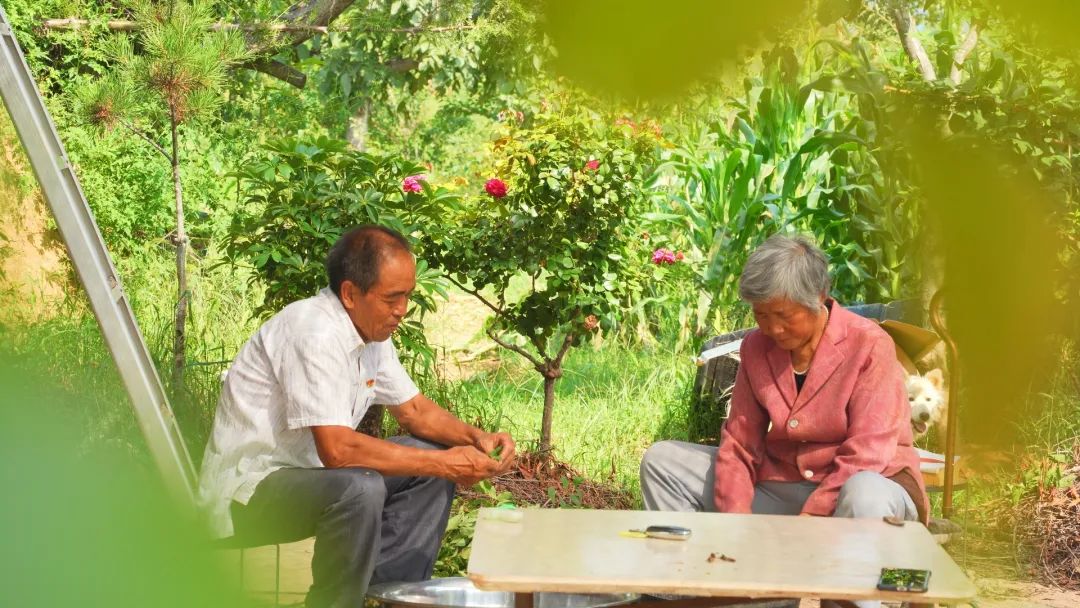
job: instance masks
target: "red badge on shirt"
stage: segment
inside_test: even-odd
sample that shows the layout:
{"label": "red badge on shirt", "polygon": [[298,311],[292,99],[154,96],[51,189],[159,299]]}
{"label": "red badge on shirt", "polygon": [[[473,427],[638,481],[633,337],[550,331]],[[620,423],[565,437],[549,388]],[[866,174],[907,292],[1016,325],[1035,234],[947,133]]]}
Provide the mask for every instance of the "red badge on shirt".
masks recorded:
{"label": "red badge on shirt", "polygon": [[375,383],[375,380],[373,379],[368,379],[366,382],[366,386],[369,388],[373,387]]}

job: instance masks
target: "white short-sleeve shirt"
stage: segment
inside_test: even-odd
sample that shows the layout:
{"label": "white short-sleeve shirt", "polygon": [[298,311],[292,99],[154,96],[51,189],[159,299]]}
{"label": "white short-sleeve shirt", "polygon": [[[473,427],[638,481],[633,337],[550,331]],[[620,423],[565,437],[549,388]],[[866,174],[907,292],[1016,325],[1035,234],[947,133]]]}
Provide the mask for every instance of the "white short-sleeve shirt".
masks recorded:
{"label": "white short-sleeve shirt", "polygon": [[258,483],[273,471],[286,467],[313,468],[322,467],[309,426],[335,425],[356,428],[371,404],[397,406],[418,395],[418,389],[401,364],[391,341],[365,343],[360,337],[336,295],[327,287],[314,297],[292,303],[261,326],[240,351],[227,372],[216,412],[212,433],[205,452],[200,479],[199,500],[219,537],[233,534],[229,505],[233,500],[246,505]]}

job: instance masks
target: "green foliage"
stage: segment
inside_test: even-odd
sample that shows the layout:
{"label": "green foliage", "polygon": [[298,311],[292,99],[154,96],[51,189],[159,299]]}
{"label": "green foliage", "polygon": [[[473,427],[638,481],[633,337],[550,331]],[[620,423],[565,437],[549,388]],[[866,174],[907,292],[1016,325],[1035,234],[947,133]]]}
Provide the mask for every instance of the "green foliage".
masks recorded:
{"label": "green foliage", "polygon": [[521,0],[381,0],[364,4],[362,10],[350,10],[341,17],[344,27],[316,37],[296,49],[296,58],[311,72],[322,110],[317,117],[335,136],[367,129],[373,136],[362,144],[365,150],[373,143],[391,146],[372,148],[420,158],[406,131],[414,130],[423,119],[422,101],[431,97],[471,97],[467,105],[454,104],[446,108],[458,120],[465,120],[480,107],[485,106],[495,92],[524,92],[550,54],[536,30],[534,9]]}
{"label": "green foliage", "polygon": [[71,124],[70,115],[56,117],[62,124],[66,148],[78,172],[83,189],[105,242],[113,253],[126,256],[133,255],[149,240],[165,245],[164,238],[174,220],[170,209],[172,196],[170,170],[158,154],[143,142],[118,132],[100,133],[94,128],[79,124]]}
{"label": "green foliage", "polygon": [[747,4],[696,0],[680,3],[677,7],[649,0],[596,0],[589,2],[552,0],[544,3],[544,26],[557,52],[555,68],[585,87],[631,98],[668,98],[683,94],[692,83],[714,77],[725,63],[744,53],[746,47],[760,43],[763,35],[797,22],[807,3],[801,0],[775,0],[765,3]]}
{"label": "green foliage", "polygon": [[[425,185],[420,192],[403,192],[403,179],[421,173],[422,168],[401,158],[375,156],[350,150],[344,141],[322,138],[310,143],[288,138],[267,145],[265,156],[246,163],[238,175],[247,196],[230,229],[226,247],[230,260],[249,263],[253,269],[250,282],[264,287],[264,301],[255,311],[258,316],[268,317],[293,301],[311,296],[328,284],[323,261],[331,246],[347,230],[361,224],[382,224],[407,235],[443,220],[444,213],[458,204],[454,194]],[[417,286],[411,310],[395,336],[406,358],[419,357],[418,361],[425,369],[433,363],[434,355],[423,336],[422,316],[435,308],[435,294],[444,294],[443,280],[426,266],[421,249],[417,266]]]}
{"label": "green foliage", "polygon": [[[525,356],[545,379],[544,404],[539,451],[548,452],[554,400],[554,384],[561,375],[561,363],[568,350],[596,328],[613,329],[622,295],[629,289],[622,276],[626,246],[631,238],[629,223],[644,201],[643,180],[652,170],[656,147],[655,137],[617,124],[604,123],[599,117],[574,107],[579,100],[565,97],[565,109],[550,103],[531,116],[514,112],[503,137],[495,141],[497,177],[484,183],[487,194],[473,199],[439,231],[430,231],[424,245],[430,261],[462,288],[479,298],[496,313],[489,335],[501,345]],[[510,279],[523,275],[528,279],[529,287],[520,299],[510,299]],[[487,290],[494,292],[494,304],[480,293]],[[507,333],[515,343],[504,342]]]}
{"label": "green foliage", "polygon": [[215,565],[210,546],[187,505],[171,502],[158,478],[138,461],[103,445],[81,446],[78,416],[64,416],[60,413],[97,409],[96,396],[55,384],[55,377],[4,353],[0,381],[6,389],[0,400],[0,454],[24,465],[5,470],[4,480],[21,488],[0,505],[3,520],[23,522],[6,530],[9,550],[0,561],[4,574],[0,576],[11,602],[26,607],[72,605],[103,608],[131,603],[172,608],[196,605],[210,607],[238,606],[243,601],[235,586],[228,585]]}
{"label": "green foliage", "polygon": [[[88,74],[99,76],[105,72],[107,61],[107,41],[115,35],[105,28],[106,19],[123,17],[110,3],[90,2],[68,0],[6,0],[3,5],[16,35],[41,90],[48,95],[59,95],[77,90]],[[77,30],[44,30],[40,25],[44,19],[72,15],[76,12],[93,23],[90,27]]]}
{"label": "green foliage", "polygon": [[497,492],[489,481],[484,480],[473,487],[480,492],[472,498],[455,498],[442,543],[434,567],[434,576],[439,577],[461,576],[465,575],[471,551],[471,546],[479,509],[486,507],[495,507],[513,500],[510,492]]}
{"label": "green foliage", "polygon": [[[496,320],[497,330],[513,332],[534,346],[542,357],[547,351],[546,341],[557,333],[572,333],[576,342],[589,331],[582,324],[592,314],[603,328],[611,328],[625,287],[619,279],[626,262],[623,253],[633,234],[629,224],[643,200],[643,182],[655,161],[656,137],[602,121],[596,116],[568,110],[542,112],[506,127],[505,136],[495,142],[497,162],[494,174],[505,181],[507,193],[504,197],[481,195],[448,219],[445,231],[430,233],[426,246],[432,265],[443,270],[461,284],[470,284],[475,291],[492,290],[499,313]],[[510,279],[520,273],[530,277],[527,292],[518,301],[508,301]]]}
{"label": "green foliage", "polygon": [[87,122],[107,128],[143,121],[151,131],[172,123],[192,122],[210,115],[222,102],[221,93],[228,67],[246,58],[243,38],[236,31],[211,31],[209,27],[214,19],[206,3],[196,1],[192,3],[176,2],[161,5],[144,2],[134,3],[133,10],[135,19],[141,26],[137,34],[138,49],[130,36],[113,37],[107,50],[109,62],[106,77],[90,83],[78,92],[78,106]]}
{"label": "green foliage", "polygon": [[[591,480],[610,479],[636,496],[641,455],[655,441],[663,439],[687,440],[687,405],[695,368],[689,352],[660,347],[646,351],[637,346],[606,340],[602,346],[572,349],[566,358],[563,377],[555,386],[559,411],[552,428],[554,454],[558,461],[568,463]],[[540,413],[538,397],[543,391],[543,379],[522,359],[507,353],[501,360],[498,368],[455,383],[437,396],[438,403],[447,405],[462,419],[486,429],[510,432],[521,446],[535,443],[540,436],[535,421]],[[438,394],[425,385],[425,394]]]}
{"label": "green foliage", "polygon": [[[748,254],[774,232],[807,232],[821,244],[832,264],[835,295],[846,301],[887,301],[898,297],[917,269],[903,262],[918,230],[916,209],[883,182],[879,160],[875,157],[874,124],[861,117],[855,95],[818,90],[830,66],[826,50],[809,53],[802,63],[791,48],[782,46],[762,55],[759,73],[746,79],[743,94],[719,108],[719,116],[702,126],[695,122],[680,128],[659,172],[662,187],[654,211],[646,215],[653,243],[684,249],[695,279],[681,283],[683,298],[666,304],[678,304],[677,315],[699,334],[716,329],[717,315],[738,302],[737,281]],[[696,298],[697,293],[707,294],[707,301]]]}
{"label": "green foliage", "polygon": [[1068,489],[1076,482],[1077,478],[1072,459],[1073,454],[1071,448],[1054,451],[1047,457],[1035,463],[1028,463],[1022,470],[1017,481],[1006,485],[1006,490],[1013,506],[1017,507],[1022,500],[1032,496],[1041,497],[1047,491],[1053,489]]}

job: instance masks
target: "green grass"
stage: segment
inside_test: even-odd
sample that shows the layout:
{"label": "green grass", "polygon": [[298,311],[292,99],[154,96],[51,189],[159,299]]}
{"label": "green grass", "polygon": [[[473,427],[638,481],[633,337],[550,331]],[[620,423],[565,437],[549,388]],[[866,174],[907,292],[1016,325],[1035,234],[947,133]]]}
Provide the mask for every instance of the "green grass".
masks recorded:
{"label": "green grass", "polygon": [[[609,342],[597,350],[589,346],[570,351],[564,366],[564,374],[556,386],[552,439],[557,458],[570,464],[590,478],[605,479],[610,477],[636,495],[638,488],[638,468],[642,454],[649,445],[659,439],[686,438],[686,405],[695,368],[689,354],[657,348],[650,352]],[[443,397],[465,421],[511,432],[519,444],[534,445],[538,441],[543,402],[543,389],[541,376],[514,354],[501,354],[499,369],[482,373],[443,390]]]}
{"label": "green grass", "polygon": [[[80,436],[86,447],[95,444],[118,444],[140,459],[145,460],[145,445],[128,397],[81,286],[77,287],[56,317],[33,324],[0,326],[0,350],[16,359],[24,368],[46,372],[59,388],[77,397],[78,406],[62,413],[81,429]],[[184,391],[169,391],[171,404],[192,457],[198,466],[211,425],[220,388],[220,373],[258,324],[251,316],[254,298],[243,277],[225,266],[210,270],[194,267],[190,279],[193,296],[188,322],[187,368]],[[168,383],[172,341],[172,307],[175,300],[175,280],[169,259],[147,255],[138,266],[122,260],[118,267],[145,341],[162,380]],[[0,294],[0,306],[20,306],[7,294]]]}
{"label": "green grass", "polygon": [[35,374],[49,379],[53,391],[68,398],[52,400],[45,404],[23,404],[27,408],[55,408],[42,414],[65,419],[71,427],[79,429],[79,449],[108,446],[139,459],[145,455],[145,444],[118,373],[94,319],[83,315],[60,316],[49,321],[17,328],[3,328],[0,332],[0,356],[5,358],[18,374]]}
{"label": "green grass", "polygon": [[[1065,339],[1057,343],[1060,365],[1051,371],[1040,389],[1029,394],[1028,403],[1017,405],[1030,414],[1014,427],[1014,445],[998,447],[1008,458],[991,466],[975,462],[986,470],[969,480],[966,487],[954,494],[954,521],[964,526],[965,532],[949,549],[960,564],[982,576],[1023,579],[1032,579],[1038,567],[1034,548],[1018,540],[1017,529],[1032,524],[1031,502],[1038,497],[1040,486],[1052,485],[1068,463],[1057,463],[1050,457],[1067,453],[1080,438],[1080,356],[1075,342]],[[976,407],[963,402],[960,407]],[[965,454],[962,441],[959,453]],[[963,440],[962,426],[958,429]],[[935,503],[941,502],[937,494]]]}

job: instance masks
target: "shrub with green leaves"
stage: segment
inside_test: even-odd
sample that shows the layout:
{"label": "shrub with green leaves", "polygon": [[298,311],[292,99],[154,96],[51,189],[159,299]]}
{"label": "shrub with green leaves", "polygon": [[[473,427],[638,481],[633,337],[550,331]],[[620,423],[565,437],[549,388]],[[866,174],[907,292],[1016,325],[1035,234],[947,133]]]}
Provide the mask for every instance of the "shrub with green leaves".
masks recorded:
{"label": "shrub with green leaves", "polygon": [[[428,225],[438,222],[446,209],[458,205],[454,194],[427,186],[419,166],[398,157],[379,157],[351,150],[345,141],[321,138],[311,143],[288,138],[269,143],[266,156],[248,162],[238,173],[247,196],[236,216],[226,243],[227,255],[235,262],[246,262],[255,269],[251,280],[263,286],[264,300],[255,313],[267,318],[291,302],[311,296],[328,283],[323,262],[330,248],[345,231],[360,224],[381,224],[409,236]],[[417,289],[410,312],[395,336],[404,356],[427,370],[434,361],[434,354],[423,337],[422,316],[435,308],[434,293],[445,294],[443,283],[418,254]]]}
{"label": "shrub with green leaves", "polygon": [[686,121],[673,135],[676,145],[666,153],[658,181],[662,186],[655,208],[645,215],[654,241],[685,250],[696,272],[698,290],[686,289],[665,300],[657,299],[663,309],[678,306],[678,316],[693,321],[696,333],[715,333],[717,318],[738,301],[737,281],[748,254],[773,233],[797,231],[814,236],[830,259],[836,295],[845,301],[888,301],[902,296],[917,283],[918,266],[910,261],[919,225],[918,209],[882,170],[876,152],[880,144],[873,119],[861,115],[857,95],[827,89],[833,67],[842,62],[823,44],[801,58],[790,47],[780,46],[760,55],[760,68],[745,80],[743,94],[716,107],[717,118],[703,125],[697,120]]}
{"label": "shrub with green leaves", "polygon": [[[496,314],[488,333],[496,342],[528,359],[545,379],[545,402],[539,449],[549,451],[554,389],[566,351],[598,328],[612,329],[629,285],[622,280],[627,244],[636,236],[630,222],[642,208],[644,183],[656,160],[657,139],[652,131],[635,129],[624,121],[608,121],[582,110],[570,99],[563,99],[565,110],[552,103],[538,113],[508,121],[503,136],[494,142],[496,165],[484,191],[448,217],[441,231],[432,226],[424,245],[427,259],[461,288],[481,299]],[[520,298],[511,287],[512,278],[528,284]]]}

